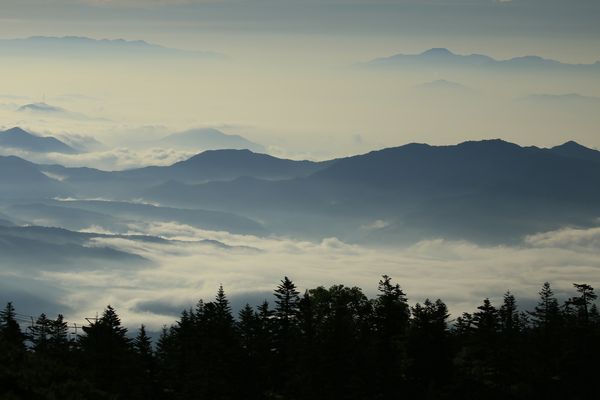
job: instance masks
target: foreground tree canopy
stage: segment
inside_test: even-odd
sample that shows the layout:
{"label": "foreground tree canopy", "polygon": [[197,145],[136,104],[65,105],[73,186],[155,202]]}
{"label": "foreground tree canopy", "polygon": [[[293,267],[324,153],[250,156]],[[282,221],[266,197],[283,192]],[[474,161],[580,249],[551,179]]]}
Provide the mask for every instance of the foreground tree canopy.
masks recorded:
{"label": "foreground tree canopy", "polygon": [[122,325],[115,309],[110,306],[76,338],[69,338],[67,325],[60,314],[55,320],[43,314],[25,329],[20,326],[18,315],[10,302],[0,313],[0,399],[423,399],[590,399],[597,395],[595,378],[600,351],[600,321],[594,289],[586,284],[574,284],[574,295],[561,305],[547,282],[540,288],[538,305],[529,311],[521,311],[514,296],[508,291],[499,307],[486,298],[474,313],[465,313],[450,324],[447,306],[440,300],[426,300],[411,307],[403,290],[387,276],[382,276],[375,299],[368,299],[359,288],[340,285],[311,289],[301,294],[290,279],[284,278],[274,291],[275,303],[272,308],[266,301],[256,307],[246,305],[235,319],[222,286],[212,302],[199,301],[195,307],[184,311],[174,325],[165,328],[154,345],[143,326],[131,337]]}

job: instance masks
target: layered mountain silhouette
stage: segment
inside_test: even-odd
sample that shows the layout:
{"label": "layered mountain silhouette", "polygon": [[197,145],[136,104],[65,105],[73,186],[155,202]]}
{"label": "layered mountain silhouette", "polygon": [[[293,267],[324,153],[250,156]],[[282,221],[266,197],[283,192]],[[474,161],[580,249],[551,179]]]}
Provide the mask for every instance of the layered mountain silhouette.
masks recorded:
{"label": "layered mountain silhouette", "polygon": [[154,205],[120,201],[96,200],[46,200],[33,203],[13,204],[5,210],[13,216],[36,225],[51,226],[60,226],[69,229],[79,230],[91,227],[100,227],[106,231],[125,233],[129,231],[131,225],[139,221],[148,222],[162,222],[183,224],[202,229],[216,231],[225,231],[238,234],[264,235],[266,231],[261,224],[251,219],[230,213],[219,211],[165,207]]}
{"label": "layered mountain silhouette", "polygon": [[33,36],[28,38],[8,39],[0,40],[0,56],[35,57],[53,58],[60,57],[66,57],[82,59],[92,58],[97,59],[109,56],[115,57],[128,58],[150,57],[177,58],[223,59],[223,55],[213,52],[186,51],[162,46],[139,40],[132,41],[121,39],[97,39],[75,36],[56,37],[48,36]]}
{"label": "layered mountain silhouette", "polygon": [[[524,147],[498,140],[478,142],[468,142],[453,146],[435,146],[412,144],[339,160],[307,177],[290,180],[270,181],[253,178],[241,178],[228,182],[213,182],[200,185],[188,185],[172,182],[151,189],[145,196],[162,202],[183,205],[193,204],[243,213],[272,223],[273,229],[295,230],[311,235],[320,232],[324,235],[345,235],[347,239],[366,240],[372,237],[374,242],[406,241],[439,236],[490,242],[516,240],[526,234],[560,227],[566,224],[591,225],[600,213],[600,164],[590,159],[599,152],[584,147],[574,148],[569,144],[550,149]],[[386,221],[380,229],[370,229],[374,221]]]}
{"label": "layered mountain silhouette", "polygon": [[65,143],[51,136],[45,137],[32,134],[18,127],[15,127],[4,131],[0,131],[0,147],[15,149],[32,152],[36,152],[45,153],[52,152],[68,154],[73,154],[78,152],[76,150]]}
{"label": "layered mountain silhouette", "polygon": [[76,186],[90,184],[90,189],[104,182],[113,184],[112,190],[119,192],[121,187],[128,190],[171,181],[186,183],[201,183],[215,181],[230,180],[245,176],[266,179],[286,179],[307,176],[329,165],[332,161],[324,162],[298,161],[277,158],[269,155],[252,152],[248,150],[209,150],[196,155],[188,159],[169,166],[154,166],[122,171],[107,172],[89,168],[67,168],[57,165],[48,165],[43,167],[44,171],[65,177],[65,182]]}
{"label": "layered mountain silhouette", "polygon": [[21,111],[47,113],[62,113],[66,111],[64,109],[56,106],[53,106],[43,102],[36,103],[30,103],[19,107],[17,111]]}
{"label": "layered mountain silhouette", "polygon": [[0,184],[11,184],[34,185],[51,181],[51,179],[41,172],[39,166],[15,156],[0,156]]}
{"label": "layered mountain silhouette", "polygon": [[[465,142],[450,146],[433,146],[415,143],[345,158],[321,162],[285,160],[245,150],[208,151],[167,167],[152,167],[113,172],[90,169],[32,164],[14,157],[0,157],[0,163],[11,163],[12,174],[1,181],[7,186],[21,176],[20,182],[39,187],[41,181],[54,191],[42,200],[13,205],[6,199],[6,214],[40,220],[46,212],[59,222],[71,209],[90,221],[105,215],[128,221],[175,221],[207,229],[219,229],[257,234],[274,233],[316,239],[333,236],[349,241],[388,244],[410,243],[426,238],[466,239],[486,243],[517,242],[525,235],[568,226],[594,226],[600,213],[600,152],[572,142],[551,148],[525,147],[499,140]],[[109,194],[113,201],[53,202],[47,199],[57,194],[85,198]],[[122,201],[136,198],[159,203],[160,207]],[[60,181],[50,179],[49,173],[65,177]],[[36,210],[36,204],[44,204],[45,209]]]}
{"label": "layered mountain silhouette", "polygon": [[68,269],[72,267],[71,263],[76,263],[85,260],[88,266],[92,265],[97,266],[101,265],[107,268],[121,266],[125,261],[129,265],[149,262],[144,257],[107,246],[90,246],[90,240],[99,237],[106,237],[110,235],[89,234],[69,231],[64,229],[29,226],[25,227],[5,226],[0,226],[0,261],[25,263],[25,265],[41,265],[55,269]]}
{"label": "layered mountain silhouette", "polygon": [[585,147],[574,141],[569,141],[561,145],[557,146],[550,149],[551,152],[565,157],[584,160],[593,162],[600,163],[600,151],[592,149]]}
{"label": "layered mountain silhouette", "polygon": [[456,54],[445,48],[433,48],[418,54],[398,54],[387,57],[378,58],[359,65],[366,67],[391,67],[395,68],[408,67],[431,67],[438,68],[442,67],[457,68],[466,68],[512,70],[534,70],[536,71],[574,69],[594,71],[600,72],[600,61],[592,64],[570,64],[533,55],[524,56],[501,60],[496,59],[486,55],[478,54],[467,54],[469,55]]}
{"label": "layered mountain silhouette", "polygon": [[27,113],[31,115],[47,118],[57,118],[84,121],[90,120],[107,122],[109,119],[103,118],[91,117],[81,113],[73,112],[63,108],[43,102],[36,102],[34,103],[27,103],[17,108],[16,111],[20,113]]}
{"label": "layered mountain silhouette", "polygon": [[161,143],[172,147],[179,148],[206,150],[233,149],[241,150],[245,149],[255,152],[264,153],[266,149],[262,145],[251,141],[239,135],[230,135],[213,128],[198,128],[172,134],[160,140]]}

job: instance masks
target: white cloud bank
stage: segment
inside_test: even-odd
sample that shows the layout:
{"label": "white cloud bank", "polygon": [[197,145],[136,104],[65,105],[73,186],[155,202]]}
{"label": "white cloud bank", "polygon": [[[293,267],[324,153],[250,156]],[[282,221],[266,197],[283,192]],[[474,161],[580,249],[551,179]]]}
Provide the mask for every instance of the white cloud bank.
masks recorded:
{"label": "white cloud bank", "polygon": [[[223,284],[228,295],[234,297],[247,296],[251,300],[270,292],[284,275],[291,277],[301,289],[338,283],[361,286],[370,296],[375,295],[377,282],[382,273],[390,275],[407,292],[411,305],[426,298],[442,298],[454,313],[474,310],[485,296],[499,302],[505,290],[511,290],[523,303],[535,298],[543,281],[550,281],[560,297],[571,295],[572,282],[587,282],[596,287],[600,281],[600,228],[584,230],[567,229],[528,237],[520,247],[482,247],[471,243],[441,240],[422,241],[406,249],[376,249],[348,244],[332,238],[316,243],[280,238],[262,238],[229,234],[225,232],[211,232],[173,223],[148,224],[131,226],[131,233],[146,233],[189,242],[174,244],[141,243],[123,239],[97,239],[93,245],[107,245],[140,254],[155,262],[146,268],[129,268],[125,265],[117,271],[76,268],[66,271],[39,271],[32,277],[21,276],[23,268],[5,268],[0,274],[7,281],[40,287],[39,296],[44,292],[49,304],[64,304],[72,309],[67,315],[70,320],[81,323],[82,317],[100,312],[108,304],[115,306],[127,325],[134,326],[144,322],[154,329],[174,321],[176,311],[192,305],[200,298],[212,299],[219,284]],[[256,247],[262,251],[234,250],[192,242],[203,239],[215,239],[230,245]],[[44,304],[39,304],[40,312],[44,311]]]}
{"label": "white cloud bank", "polygon": [[14,155],[38,164],[58,164],[69,167],[90,167],[110,171],[137,168],[147,166],[166,166],[187,159],[196,154],[194,151],[185,151],[167,148],[134,149],[123,147],[107,150],[76,154],[46,153],[39,153],[7,148],[0,148],[0,154],[5,156]]}

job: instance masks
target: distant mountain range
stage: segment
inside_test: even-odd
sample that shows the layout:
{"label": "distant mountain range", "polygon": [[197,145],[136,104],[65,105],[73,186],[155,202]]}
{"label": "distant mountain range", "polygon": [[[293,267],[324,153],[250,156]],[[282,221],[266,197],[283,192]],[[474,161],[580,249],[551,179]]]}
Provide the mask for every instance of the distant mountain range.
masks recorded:
{"label": "distant mountain range", "polygon": [[121,39],[95,39],[86,37],[70,36],[61,37],[39,36],[34,36],[29,38],[5,39],[0,40],[0,57],[36,57],[51,58],[64,57],[85,59],[111,56],[132,58],[139,57],[163,57],[217,59],[222,59],[223,55],[213,52],[204,52],[180,50],[149,43],[141,40],[132,41]]}
{"label": "distant mountain range", "polygon": [[213,128],[198,128],[172,134],[160,140],[160,143],[171,147],[180,148],[204,150],[233,149],[241,150],[246,149],[255,152],[263,153],[266,151],[263,145],[253,142],[239,135],[230,135]]}
{"label": "distant mountain range", "polygon": [[44,137],[32,134],[18,127],[15,127],[4,131],[0,131],[0,147],[15,149],[32,152],[39,152],[43,153],[52,152],[68,154],[73,154],[78,152],[76,150],[65,143],[53,137]]}
{"label": "distant mountain range", "polygon": [[268,228],[292,234],[335,236],[350,240],[384,243],[410,242],[421,239],[438,237],[457,238],[493,243],[519,240],[523,235],[568,225],[592,225],[600,213],[600,152],[570,143],[550,149],[520,146],[497,140],[438,147],[416,144],[387,149],[335,161],[307,177],[289,180],[269,181],[253,178],[241,178],[228,182],[187,185],[170,181],[145,193],[146,198],[181,206],[190,205],[233,211],[263,220]]}
{"label": "distant mountain range", "polygon": [[[68,168],[58,165],[45,165],[40,167],[43,172],[62,177],[63,184],[80,189],[86,187],[85,193],[94,197],[109,194],[114,197],[122,193],[139,193],[134,190],[171,181],[192,184],[204,183],[214,181],[227,181],[246,176],[269,180],[288,179],[307,176],[322,168],[326,167],[330,162],[322,162],[300,161],[281,159],[265,154],[254,153],[248,150],[211,150],[203,152],[188,159],[169,166],[153,166],[121,171],[108,172],[89,168]],[[111,184],[111,189],[108,193],[102,184]]]}
{"label": "distant mountain range", "polygon": [[433,48],[419,54],[398,54],[387,57],[379,58],[358,65],[360,66],[369,67],[410,68],[410,67],[429,68],[470,68],[504,70],[555,70],[574,69],[600,72],[600,61],[592,64],[570,64],[548,59],[533,55],[519,57],[503,60],[495,59],[486,55],[478,54],[463,55],[454,53],[445,48]]}
{"label": "distant mountain range", "polygon": [[[123,171],[109,172],[86,168],[68,168],[57,165],[38,165],[13,157],[0,157],[1,213],[21,220],[40,221],[60,225],[68,224],[70,215],[79,215],[82,224],[111,226],[118,221],[175,221],[205,229],[263,234],[276,233],[311,239],[334,236],[350,242],[385,244],[403,244],[427,238],[465,239],[485,243],[517,242],[525,235],[567,226],[594,226],[600,216],[600,152],[572,142],[551,148],[523,147],[500,140],[487,140],[448,146],[410,144],[346,158],[320,162],[286,160],[245,150],[227,150],[207,151],[168,167],[150,167]],[[105,197],[112,201],[53,201],[51,197],[72,197],[76,198]],[[131,198],[160,203],[161,207],[131,203]]]}
{"label": "distant mountain range", "polygon": [[519,101],[542,106],[571,107],[596,107],[600,106],[600,97],[586,96],[575,93],[567,93],[565,94],[533,94],[517,99]]}

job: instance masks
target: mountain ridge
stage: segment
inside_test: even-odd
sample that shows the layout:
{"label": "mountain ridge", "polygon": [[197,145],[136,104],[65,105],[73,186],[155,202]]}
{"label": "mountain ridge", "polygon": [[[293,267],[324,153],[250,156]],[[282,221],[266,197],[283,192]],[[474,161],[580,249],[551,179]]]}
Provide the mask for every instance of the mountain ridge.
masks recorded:
{"label": "mountain ridge", "polygon": [[[48,193],[41,198],[64,197],[89,198],[111,196],[113,203],[79,203],[70,205],[109,215],[161,220],[168,219],[169,207],[190,210],[177,212],[179,222],[185,223],[191,209],[230,213],[259,222],[266,232],[310,238],[336,237],[352,242],[389,243],[443,237],[498,243],[517,239],[525,235],[567,226],[588,226],[594,224],[600,213],[600,152],[570,141],[551,148],[524,146],[498,139],[491,139],[441,146],[413,143],[323,162],[286,160],[245,150],[221,150],[207,151],[167,167],[150,167],[116,172],[32,164],[14,157],[0,158],[0,163],[15,163],[16,167],[2,168],[8,180],[5,184],[15,183],[16,170],[23,169],[32,176],[21,179],[37,189],[47,185]],[[159,204],[161,208],[136,206],[116,203],[140,198],[147,202]],[[64,176],[60,182],[48,178],[43,172]],[[385,221],[377,228],[361,228],[373,226],[373,221]],[[197,220],[200,225],[211,223],[207,218]],[[22,211],[36,218],[35,210]],[[247,230],[257,230],[251,225],[245,225]],[[89,213],[81,217],[97,218]],[[242,228],[233,219],[232,226]],[[62,211],[55,208],[57,219]]]}
{"label": "mountain ridge", "polygon": [[417,54],[408,54],[400,53],[389,56],[376,58],[369,61],[357,64],[360,66],[371,67],[394,67],[427,66],[473,67],[480,68],[545,68],[581,68],[595,70],[600,66],[600,60],[594,63],[584,64],[581,63],[577,64],[567,63],[534,55],[519,56],[506,59],[498,59],[482,54],[457,54],[445,48],[433,48]]}
{"label": "mountain ridge", "polygon": [[242,136],[233,134],[227,134],[217,129],[211,128],[197,128],[171,134],[161,139],[160,142],[171,146],[187,148],[196,148],[204,150],[211,150],[226,149],[239,150],[246,149],[258,153],[265,153],[266,149],[263,145],[253,142]]}
{"label": "mountain ridge", "polygon": [[16,149],[33,152],[53,152],[67,154],[74,154],[78,152],[75,149],[56,138],[51,136],[37,136],[19,127],[14,127],[0,132],[0,147],[4,147]]}
{"label": "mountain ridge", "polygon": [[26,38],[0,39],[0,47],[3,56],[35,56],[53,57],[66,55],[76,58],[100,57],[109,54],[117,55],[123,57],[139,57],[148,56],[171,57],[197,58],[218,60],[225,58],[221,53],[207,51],[192,51],[177,49],[147,42],[142,40],[108,39],[98,39],[81,36],[31,36]]}

